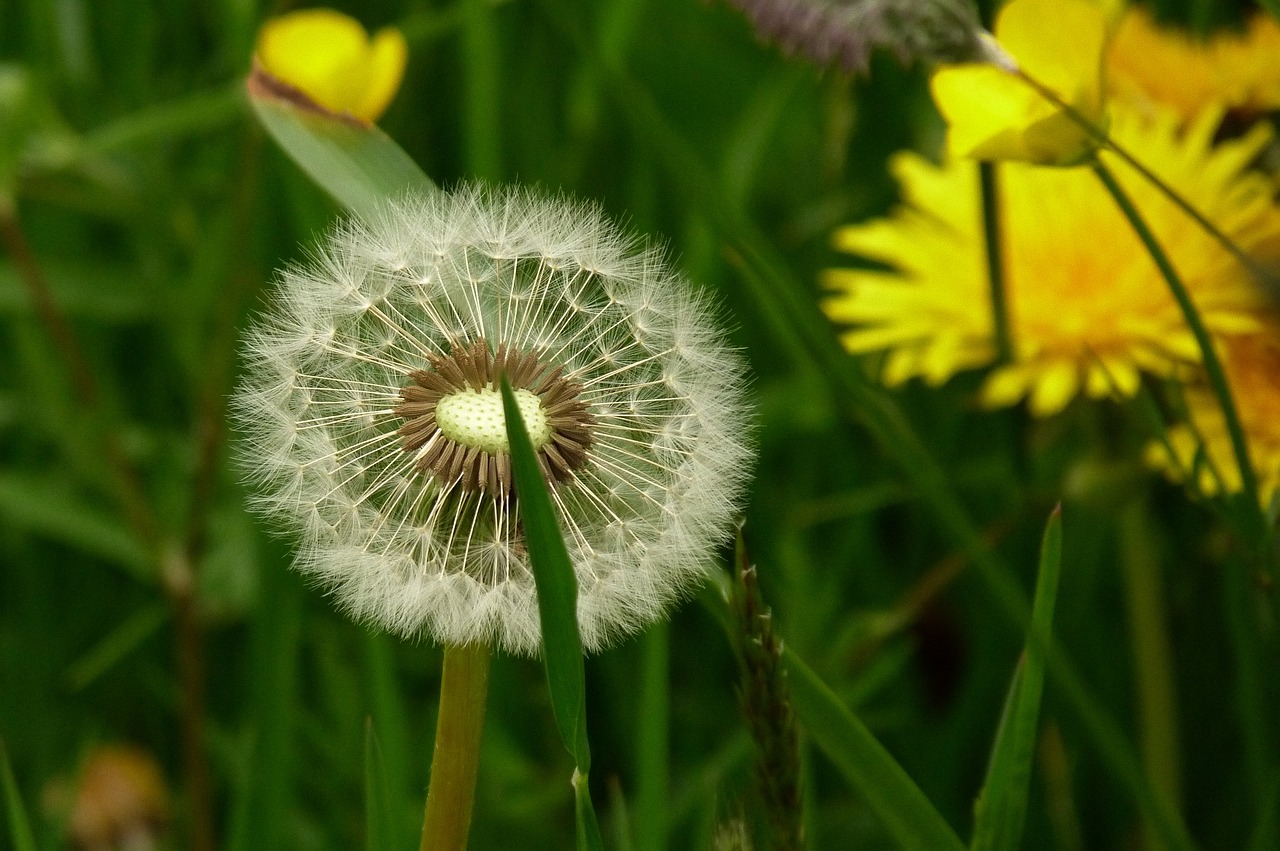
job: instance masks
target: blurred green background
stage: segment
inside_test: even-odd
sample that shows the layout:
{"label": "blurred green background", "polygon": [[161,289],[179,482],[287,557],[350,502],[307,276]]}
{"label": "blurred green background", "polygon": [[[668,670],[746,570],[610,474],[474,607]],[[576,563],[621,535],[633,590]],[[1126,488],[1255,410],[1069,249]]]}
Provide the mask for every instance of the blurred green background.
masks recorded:
{"label": "blurred green background", "polygon": [[[328,849],[363,845],[366,719],[377,732],[403,847],[413,847],[427,775],[441,652],[357,628],[288,569],[291,548],[248,515],[222,411],[237,374],[237,337],[273,287],[273,269],[304,256],[340,212],[262,133],[243,102],[242,85],[259,23],[288,7],[236,0],[187,3],[0,0],[0,196],[82,347],[91,381],[76,380],[23,284],[24,260],[10,237],[0,258],[0,733],[40,849],[67,848],[67,795],[86,756],[102,743],[134,743],[158,759],[174,801],[162,848],[185,848],[190,794],[183,776],[181,707],[190,682],[202,682],[218,847]],[[721,298],[754,372],[760,456],[744,532],[779,633],[869,725],[961,835],[966,834],[1022,636],[904,470],[817,364],[798,356],[787,317],[762,309],[736,247],[746,238],[775,261],[794,297],[816,305],[818,270],[852,261],[828,248],[833,228],[886,210],[896,195],[883,160],[902,146],[936,153],[943,135],[921,72],[880,57],[864,79],[822,72],[758,42],[745,19],[724,3],[683,0],[399,1],[337,4],[369,26],[398,25],[411,45],[405,84],[380,124],[444,187],[465,180],[516,181],[594,199],[635,231],[665,240],[682,269]],[[1064,500],[1064,561],[1055,632],[1111,723],[1136,747],[1161,721],[1144,716],[1144,666],[1167,640],[1165,730],[1156,730],[1156,785],[1169,789],[1201,848],[1242,848],[1267,831],[1258,814],[1277,801],[1275,634],[1212,512],[1139,468],[1142,417],[1117,405],[1078,403],[1053,420],[977,409],[970,375],[935,389],[913,384],[875,397],[921,438],[971,520],[1029,596],[1046,515]],[[594,795],[608,848],[709,849],[717,825],[752,811],[752,744],[737,704],[738,664],[717,620],[695,600],[647,633],[587,661]],[[541,667],[529,659],[495,659],[471,848],[564,849],[573,833],[569,758],[556,737]],[[1080,716],[1051,681],[1046,695],[1025,849],[1151,849],[1137,805]],[[806,825],[811,849],[893,848],[885,830],[822,754],[805,750]],[[163,571],[140,537],[117,471],[128,466],[162,549]],[[1192,0],[1164,12],[1205,27],[1239,20],[1241,6]],[[1136,587],[1121,560],[1146,562],[1150,587]],[[202,649],[202,671],[181,671],[193,643]],[[870,365],[846,358],[839,368],[868,375]]]}

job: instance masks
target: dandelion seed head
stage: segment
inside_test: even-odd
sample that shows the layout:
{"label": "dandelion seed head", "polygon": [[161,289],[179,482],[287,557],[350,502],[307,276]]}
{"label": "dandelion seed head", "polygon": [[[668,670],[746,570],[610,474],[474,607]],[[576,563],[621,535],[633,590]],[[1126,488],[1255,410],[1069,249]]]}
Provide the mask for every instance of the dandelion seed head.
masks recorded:
{"label": "dandelion seed head", "polygon": [[247,376],[233,403],[245,437],[241,454],[257,494],[253,507],[299,539],[297,567],[323,585],[352,616],[405,636],[427,636],[444,643],[492,642],[513,653],[534,654],[540,643],[538,612],[510,469],[497,382],[508,375],[534,443],[579,583],[578,616],[584,647],[594,651],[650,622],[703,577],[739,506],[751,461],[743,361],[724,342],[715,307],[668,267],[660,249],[627,237],[592,207],[515,190],[465,189],[387,205],[375,218],[341,223],[309,261],[284,271],[275,304],[247,337]]}

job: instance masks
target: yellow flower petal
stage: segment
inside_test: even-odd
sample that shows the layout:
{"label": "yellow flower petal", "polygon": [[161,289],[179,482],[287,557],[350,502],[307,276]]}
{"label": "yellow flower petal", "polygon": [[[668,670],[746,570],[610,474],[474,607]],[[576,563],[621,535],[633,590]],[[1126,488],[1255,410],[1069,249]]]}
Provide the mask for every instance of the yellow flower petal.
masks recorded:
{"label": "yellow flower petal", "polygon": [[308,9],[290,13],[268,21],[260,31],[256,51],[257,60],[266,72],[299,90],[324,109],[371,122],[381,115],[399,87],[407,57],[407,46],[398,31],[384,28],[371,43],[359,21],[329,9]]}
{"label": "yellow flower petal", "polygon": [[1106,64],[1107,87],[1110,94],[1145,107],[1156,105],[1174,109],[1186,121],[1212,104],[1221,103],[1230,108],[1256,112],[1280,108],[1280,24],[1268,14],[1257,12],[1248,22],[1245,32],[1222,32],[1208,39],[1196,38],[1184,30],[1159,25],[1145,7],[1133,6],[1125,12],[1107,49]]}
{"label": "yellow flower petal", "polygon": [[1050,363],[1040,371],[1029,398],[1029,411],[1038,416],[1048,416],[1061,412],[1076,395],[1080,385],[1080,378],[1077,365],[1069,361],[1058,361]]}
{"label": "yellow flower petal", "polygon": [[[1126,397],[1138,392],[1140,374],[1175,378],[1200,361],[1200,351],[1156,266],[1101,185],[1089,171],[1007,163],[998,168],[1013,362],[990,375],[980,394],[984,406],[1010,405],[1026,399],[1038,416],[1062,409],[1075,395]],[[854,327],[841,338],[852,352],[890,351],[883,378],[895,382],[914,377],[934,383],[994,359],[992,321],[975,163],[961,162],[939,167],[916,155],[903,154],[890,163],[901,180],[903,203],[891,216],[838,231],[837,246],[879,259],[897,271],[849,268],[827,272],[822,281],[832,291],[821,306],[833,319]],[[1118,104],[1114,110],[1113,135],[1125,147],[1141,151],[1150,167],[1260,262],[1280,264],[1280,208],[1274,198],[1274,183],[1248,165],[1268,143],[1267,131],[1213,143],[1213,114],[1183,127],[1173,114],[1150,118]],[[1178,268],[1211,334],[1258,334],[1257,312],[1267,299],[1236,260],[1152,186],[1105,151],[1099,155],[1115,173]]]}
{"label": "yellow flower petal", "polygon": [[[1224,337],[1221,342],[1223,364],[1260,488],[1260,499],[1265,508],[1280,497],[1280,315],[1272,309],[1255,314],[1259,330],[1251,333]],[[1228,432],[1215,396],[1202,381],[1188,387],[1184,395],[1191,423],[1172,427],[1168,434],[1172,454],[1155,440],[1146,448],[1146,462],[1176,481],[1192,480],[1203,495],[1214,495],[1220,488],[1230,492],[1240,492],[1242,483]]]}
{"label": "yellow flower petal", "polygon": [[[988,160],[1006,159],[1056,165],[1074,164],[1091,155],[1096,145],[1086,130],[1014,73],[995,65],[968,64],[938,69],[931,82],[934,99],[948,124],[948,148],[952,155]],[[1102,120],[1101,65],[1106,29],[1104,12],[1097,4],[1083,0],[1014,0],[1002,10],[996,24],[996,39],[1016,60],[1021,71],[1057,93],[1064,101],[1096,123]]]}
{"label": "yellow flower petal", "polygon": [[371,44],[368,84],[361,100],[352,113],[372,121],[384,112],[398,90],[402,80],[408,53],[407,43],[400,31],[393,28],[384,28],[376,34]]}

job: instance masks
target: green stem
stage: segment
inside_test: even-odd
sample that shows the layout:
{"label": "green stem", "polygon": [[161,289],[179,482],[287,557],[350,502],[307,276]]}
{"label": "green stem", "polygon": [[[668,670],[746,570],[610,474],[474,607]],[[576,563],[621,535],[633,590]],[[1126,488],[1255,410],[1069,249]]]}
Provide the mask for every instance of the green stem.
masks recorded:
{"label": "green stem", "polygon": [[1230,703],[1238,724],[1243,745],[1243,753],[1238,772],[1243,781],[1251,807],[1262,809],[1276,782],[1273,736],[1274,712],[1268,691],[1275,667],[1274,648],[1268,648],[1267,626],[1260,621],[1270,619],[1258,610],[1255,590],[1250,581],[1249,565],[1233,559],[1223,572],[1225,623],[1233,657],[1232,686]]}
{"label": "green stem", "polygon": [[465,851],[473,806],[480,745],[488,686],[490,648],[485,644],[445,646],[439,711],[429,787],[425,810],[420,851]]}
{"label": "green stem", "polygon": [[994,335],[1000,363],[1007,363],[1012,360],[1013,346],[1007,299],[1005,270],[997,176],[994,163],[980,162],[979,170],[982,204],[982,217]]}
{"label": "green stem", "polygon": [[1185,285],[1139,212],[1108,168],[1099,161],[1094,161],[1093,170],[1115,201],[1154,261],[1166,281],[1201,352],[1206,375],[1223,413],[1245,494],[1249,495],[1253,513],[1257,514],[1261,511],[1257,479],[1250,460],[1244,433],[1221,362],[1217,354],[1213,341],[1198,312]]}
{"label": "green stem", "polygon": [[636,851],[663,851],[667,848],[669,755],[670,717],[669,671],[670,665],[670,630],[666,622],[660,621],[649,628],[641,640],[642,651],[639,723],[636,733],[637,785],[634,801],[636,818],[634,831]]}
{"label": "green stem", "polygon": [[502,54],[492,6],[489,0],[463,0],[463,42],[464,80],[466,95],[464,114],[466,146],[465,151],[468,169],[473,177],[493,181],[501,179],[501,143],[503,136],[500,110]]}
{"label": "green stem", "polygon": [[[1143,766],[1149,782],[1173,801],[1179,798],[1180,768],[1172,656],[1156,542],[1149,527],[1145,505],[1139,497],[1122,510],[1119,521],[1122,566],[1125,574],[1127,606],[1139,716],[1138,737]],[[1144,828],[1146,850],[1160,851],[1166,847],[1148,821]]]}

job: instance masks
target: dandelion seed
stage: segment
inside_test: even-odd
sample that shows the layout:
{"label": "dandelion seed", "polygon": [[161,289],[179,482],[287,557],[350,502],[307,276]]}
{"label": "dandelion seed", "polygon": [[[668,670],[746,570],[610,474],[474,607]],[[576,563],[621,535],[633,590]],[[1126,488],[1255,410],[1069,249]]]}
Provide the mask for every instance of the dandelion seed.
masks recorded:
{"label": "dandelion seed", "polygon": [[245,462],[262,489],[255,506],[300,536],[299,569],[321,582],[352,615],[403,635],[428,635],[445,644],[492,642],[514,653],[535,653],[540,640],[536,595],[523,542],[497,383],[504,372],[513,385],[575,566],[580,593],[578,615],[584,646],[591,651],[652,621],[703,576],[737,509],[750,464],[743,363],[725,344],[712,306],[666,266],[657,249],[638,246],[605,221],[597,209],[511,190],[472,189],[389,205],[374,221],[350,221],[335,231],[311,265],[286,270],[275,307],[249,337],[249,376],[237,394],[236,411],[246,431]]}

